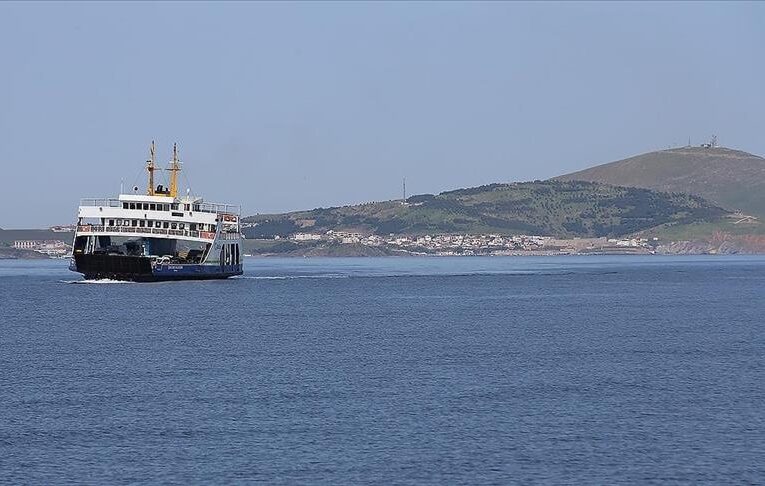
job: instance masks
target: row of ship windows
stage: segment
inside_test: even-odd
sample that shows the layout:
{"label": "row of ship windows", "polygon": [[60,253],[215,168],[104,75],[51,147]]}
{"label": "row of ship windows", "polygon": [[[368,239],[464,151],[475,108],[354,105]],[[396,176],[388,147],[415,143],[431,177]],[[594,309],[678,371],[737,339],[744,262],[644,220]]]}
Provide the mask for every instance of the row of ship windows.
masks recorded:
{"label": "row of ship windows", "polygon": [[[123,202],[122,205],[123,209],[127,209],[167,211],[175,211],[180,210],[181,204],[177,203],[168,204],[156,203],[133,203]],[[183,210],[188,211],[192,210],[192,205],[194,211],[200,211],[200,205],[196,204],[183,204]]]}
{"label": "row of ship windows", "polygon": [[[109,226],[145,227],[152,228],[174,229],[185,230],[187,225],[184,223],[171,222],[165,221],[141,220],[132,219],[134,220],[108,219]],[[194,223],[189,223],[187,228],[191,231],[205,231],[216,232],[216,225],[212,224]]]}

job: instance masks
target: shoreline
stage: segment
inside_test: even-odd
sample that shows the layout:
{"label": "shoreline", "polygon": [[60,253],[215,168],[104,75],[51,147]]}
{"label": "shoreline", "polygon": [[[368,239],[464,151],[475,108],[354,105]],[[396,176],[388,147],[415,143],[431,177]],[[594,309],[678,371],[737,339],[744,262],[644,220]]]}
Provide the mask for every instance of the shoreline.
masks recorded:
{"label": "shoreline", "polygon": [[687,252],[668,253],[648,252],[644,253],[630,252],[600,252],[578,253],[554,252],[521,252],[510,254],[474,254],[470,255],[462,254],[435,254],[403,253],[387,255],[353,255],[317,254],[307,255],[280,253],[248,254],[243,254],[245,258],[260,259],[271,259],[280,258],[289,259],[312,258],[356,258],[360,259],[367,258],[445,258],[454,257],[469,258],[474,257],[515,258],[540,257],[574,257],[591,256],[595,257],[626,256],[657,257],[686,256],[762,256],[765,252],[732,252],[728,253],[708,252],[691,253]]}
{"label": "shoreline", "polygon": [[[272,253],[264,254],[243,254],[245,258],[261,260],[276,259],[303,259],[314,258],[343,259],[352,258],[356,259],[375,258],[389,258],[393,259],[404,258],[421,258],[425,259],[452,258],[483,258],[487,257],[496,258],[560,257],[582,257],[586,256],[599,257],[628,256],[651,257],[698,256],[723,257],[736,256],[765,256],[765,252],[754,252],[718,253],[712,252],[690,253],[659,253],[611,252],[572,253],[540,252],[526,252],[524,253],[502,254],[475,254],[471,255],[461,254],[432,254],[404,253],[385,255],[353,255],[319,254],[305,255]],[[20,256],[0,256],[0,262],[7,261],[45,261],[68,260],[70,257],[50,257],[42,255],[42,257]]]}

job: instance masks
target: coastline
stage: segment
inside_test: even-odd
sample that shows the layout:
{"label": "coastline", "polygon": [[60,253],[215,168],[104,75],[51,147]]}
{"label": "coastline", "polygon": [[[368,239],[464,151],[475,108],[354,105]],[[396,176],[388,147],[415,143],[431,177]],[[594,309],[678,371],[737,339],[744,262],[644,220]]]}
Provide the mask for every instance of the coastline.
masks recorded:
{"label": "coastline", "polygon": [[765,255],[765,251],[750,251],[739,249],[704,248],[700,245],[685,245],[681,243],[673,246],[659,247],[654,251],[639,249],[622,249],[583,251],[557,251],[553,250],[478,252],[455,253],[449,252],[439,252],[431,253],[400,250],[376,251],[372,250],[365,252],[355,248],[346,252],[333,248],[315,248],[295,250],[287,252],[274,252],[244,253],[246,257],[263,259],[276,258],[310,258],[314,257],[329,258],[360,258],[389,257],[393,258],[406,257],[438,258],[445,257],[546,257],[573,256],[622,256],[626,255],[645,256],[682,256],[705,255],[709,256],[742,255]]}
{"label": "coastline", "polygon": [[300,241],[282,239],[262,240],[244,240],[244,255],[256,257],[328,257],[431,256],[550,256],[573,255],[752,255],[765,254],[765,238],[743,238],[732,236],[704,239],[668,241],[655,238],[636,238],[620,240],[594,239],[553,239],[540,243],[529,245],[498,244],[474,239],[456,244],[435,244],[431,241],[420,242],[411,237],[403,244],[392,244],[358,241],[343,242],[322,240]]}
{"label": "coastline", "polygon": [[[271,252],[243,253],[245,257],[266,259],[273,258],[373,258],[377,257],[406,258],[416,257],[427,258],[456,257],[551,257],[568,256],[610,256],[633,255],[641,256],[728,255],[765,255],[765,251],[758,251],[735,248],[702,248],[701,245],[687,244],[690,242],[673,242],[673,244],[651,251],[644,249],[600,249],[588,251],[564,251],[550,250],[466,252],[421,252],[402,250],[371,248],[324,248],[318,247],[302,249],[285,252]],[[59,257],[53,257],[36,251],[0,248],[0,260],[50,260],[67,259],[71,256]]]}
{"label": "coastline", "polygon": [[[611,255],[765,255],[765,238],[717,234],[715,238],[690,240],[664,241],[645,238],[621,239],[618,245],[615,240],[578,238],[572,239],[555,239],[549,243],[535,246],[513,247],[509,245],[496,245],[479,242],[437,247],[427,247],[413,241],[413,236],[407,246],[384,244],[368,244],[358,241],[349,242],[329,241],[298,241],[286,239],[244,239],[243,255],[260,258],[285,257],[303,258],[312,257],[428,257],[451,256],[518,256]],[[0,245],[0,260],[35,260],[60,258],[37,251]]]}
{"label": "coastline", "polygon": [[30,250],[0,247],[0,260],[41,260],[56,259],[45,254]]}

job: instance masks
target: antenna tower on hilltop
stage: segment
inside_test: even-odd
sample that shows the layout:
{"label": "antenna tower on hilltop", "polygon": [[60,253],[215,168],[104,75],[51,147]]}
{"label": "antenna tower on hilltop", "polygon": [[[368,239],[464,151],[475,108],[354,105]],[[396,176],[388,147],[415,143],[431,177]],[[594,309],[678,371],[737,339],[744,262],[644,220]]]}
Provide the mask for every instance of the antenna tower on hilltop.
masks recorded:
{"label": "antenna tower on hilltop", "polygon": [[713,135],[710,142],[704,143],[703,142],[700,146],[703,148],[717,148],[719,147],[718,140],[716,135]]}

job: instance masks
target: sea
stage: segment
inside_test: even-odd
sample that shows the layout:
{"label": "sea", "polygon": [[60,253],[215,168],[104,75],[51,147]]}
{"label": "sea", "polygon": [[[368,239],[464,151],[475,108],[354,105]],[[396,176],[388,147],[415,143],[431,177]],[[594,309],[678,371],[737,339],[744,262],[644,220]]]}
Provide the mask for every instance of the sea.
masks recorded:
{"label": "sea", "polygon": [[159,283],[88,282],[67,270],[67,260],[0,262],[0,482],[7,484],[415,484],[764,484],[765,475],[765,257],[567,256],[563,257],[247,258],[245,276],[222,281]]}

